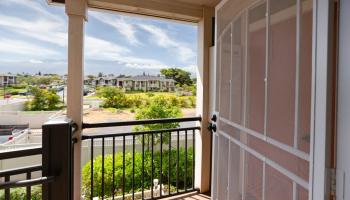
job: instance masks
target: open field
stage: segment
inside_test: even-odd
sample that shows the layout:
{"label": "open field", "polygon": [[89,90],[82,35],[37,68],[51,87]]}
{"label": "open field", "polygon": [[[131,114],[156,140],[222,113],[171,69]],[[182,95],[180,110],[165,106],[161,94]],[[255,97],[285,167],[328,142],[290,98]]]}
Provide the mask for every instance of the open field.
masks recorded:
{"label": "open field", "polygon": [[[176,95],[176,93],[174,92],[146,92],[132,91],[128,91],[130,92],[125,92],[125,95],[128,96],[137,96],[146,97],[152,95],[166,95],[164,96],[171,95]],[[100,97],[95,94],[87,96],[86,96],[83,98],[88,99],[95,99],[97,100],[102,99]]]}
{"label": "open field", "polygon": [[[103,109],[98,109],[94,110],[88,110],[84,111],[84,114],[83,118],[84,122],[88,123],[107,122],[116,121],[120,121],[135,120],[135,113],[130,112],[130,110],[123,110]],[[184,118],[185,117],[196,116],[196,109],[192,108],[184,108],[186,109],[181,109]]]}

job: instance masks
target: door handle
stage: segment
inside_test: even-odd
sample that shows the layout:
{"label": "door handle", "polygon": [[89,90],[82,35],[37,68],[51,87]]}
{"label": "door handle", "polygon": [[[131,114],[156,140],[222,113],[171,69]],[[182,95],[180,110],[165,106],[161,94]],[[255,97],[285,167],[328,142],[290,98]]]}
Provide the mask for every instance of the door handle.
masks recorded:
{"label": "door handle", "polygon": [[210,122],[208,126],[208,130],[212,132],[216,132],[217,130],[216,124]]}
{"label": "door handle", "polygon": [[213,114],[212,118],[210,119],[214,122],[218,121],[217,120],[217,118],[216,114]]}
{"label": "door handle", "polygon": [[211,133],[216,132],[217,131],[217,127],[215,123],[217,120],[217,116],[214,114],[213,113],[211,120],[213,122],[209,122],[208,129]]}

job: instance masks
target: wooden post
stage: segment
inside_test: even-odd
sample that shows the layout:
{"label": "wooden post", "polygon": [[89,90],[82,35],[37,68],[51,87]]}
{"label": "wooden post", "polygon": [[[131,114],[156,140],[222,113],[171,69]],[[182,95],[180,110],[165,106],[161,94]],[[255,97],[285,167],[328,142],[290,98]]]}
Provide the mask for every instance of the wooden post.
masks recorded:
{"label": "wooden post", "polygon": [[[84,66],[84,25],[87,18],[87,0],[66,0],[66,13],[68,16],[68,74],[67,101],[67,115],[77,124],[79,129],[81,128],[83,113],[83,88]],[[82,131],[78,130],[77,135],[78,140],[74,147],[74,181],[73,185],[74,197],[75,200],[81,200],[81,139],[81,132]]]}
{"label": "wooden post", "polygon": [[42,172],[44,176],[48,177],[53,176],[55,177],[54,181],[51,183],[43,185],[43,199],[52,200],[72,200],[72,173],[71,169],[72,165],[72,131],[73,123],[70,119],[66,118],[52,121],[45,123],[42,128],[43,132],[42,141],[42,158],[43,168]]}
{"label": "wooden post", "polygon": [[195,182],[197,187],[199,187],[201,193],[206,192],[210,190],[210,181],[211,173],[210,175],[211,160],[210,156],[211,152],[211,137],[210,133],[206,127],[207,127],[210,120],[209,115],[209,67],[210,63],[209,58],[210,48],[212,44],[212,19],[215,14],[214,8],[204,7],[203,10],[203,16],[198,25],[198,57],[197,80],[197,113],[202,116],[201,127],[202,127],[200,137],[195,138],[197,142],[196,145],[196,163],[201,163],[196,166],[196,178]]}

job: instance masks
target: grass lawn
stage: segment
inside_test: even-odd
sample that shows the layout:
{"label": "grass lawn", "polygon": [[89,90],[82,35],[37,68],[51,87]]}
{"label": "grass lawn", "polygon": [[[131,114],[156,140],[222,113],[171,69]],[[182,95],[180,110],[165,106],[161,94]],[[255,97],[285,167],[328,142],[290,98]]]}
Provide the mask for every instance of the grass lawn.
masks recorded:
{"label": "grass lawn", "polygon": [[[10,94],[15,95],[16,93],[19,94],[17,93],[22,93],[27,92],[27,89],[25,88],[21,88],[19,89],[8,86],[7,88],[6,86],[5,92]],[[4,94],[4,89],[2,86],[0,89],[0,96],[2,96],[3,98]]]}

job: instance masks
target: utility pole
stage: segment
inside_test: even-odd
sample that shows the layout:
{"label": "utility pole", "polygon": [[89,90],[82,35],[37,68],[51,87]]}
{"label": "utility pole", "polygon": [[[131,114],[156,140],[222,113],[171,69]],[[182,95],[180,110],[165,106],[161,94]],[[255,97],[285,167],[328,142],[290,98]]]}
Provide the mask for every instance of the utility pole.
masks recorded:
{"label": "utility pole", "polygon": [[63,100],[63,106],[65,103],[65,86],[63,86],[63,96],[62,94]]}
{"label": "utility pole", "polygon": [[6,93],[6,86],[4,82],[3,85],[3,97],[5,101]]}

